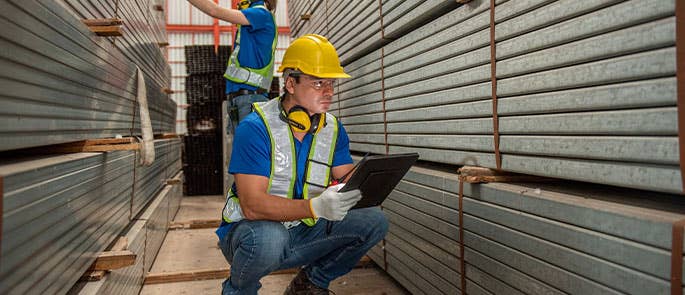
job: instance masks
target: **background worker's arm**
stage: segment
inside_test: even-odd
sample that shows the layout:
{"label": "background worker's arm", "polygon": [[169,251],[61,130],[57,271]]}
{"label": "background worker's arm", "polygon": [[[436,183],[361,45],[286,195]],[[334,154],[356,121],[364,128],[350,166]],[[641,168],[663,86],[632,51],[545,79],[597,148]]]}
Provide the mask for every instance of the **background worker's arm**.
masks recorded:
{"label": "background worker's arm", "polygon": [[235,24],[244,25],[250,25],[250,23],[243,13],[240,10],[228,8],[224,8],[218,5],[210,0],[188,0],[191,4],[206,14],[215,18]]}
{"label": "background worker's arm", "polygon": [[241,209],[245,218],[251,220],[290,221],[313,217],[309,204],[309,200],[295,200],[271,195],[267,193],[269,179],[263,176],[246,174],[235,174],[235,181],[239,196]]}

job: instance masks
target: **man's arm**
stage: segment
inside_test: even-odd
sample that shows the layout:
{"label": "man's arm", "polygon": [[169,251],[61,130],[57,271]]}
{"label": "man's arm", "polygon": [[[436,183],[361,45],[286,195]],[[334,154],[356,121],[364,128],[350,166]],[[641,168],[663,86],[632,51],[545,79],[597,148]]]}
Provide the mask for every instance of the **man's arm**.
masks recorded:
{"label": "man's arm", "polygon": [[341,179],[340,183],[341,182],[347,182],[352,175],[353,173],[349,172],[354,168],[354,164],[343,164],[345,165],[335,166],[337,167],[332,167],[331,171],[334,179],[338,179],[346,175],[345,179]]}
{"label": "man's arm", "polygon": [[249,220],[291,221],[306,218],[314,217],[310,209],[309,200],[289,199],[268,194],[268,178],[260,175],[242,174],[234,174],[237,191],[240,197],[240,204],[244,217]]}
{"label": "man's arm", "polygon": [[250,23],[243,13],[241,11],[234,9],[221,7],[215,3],[210,0],[188,0],[191,4],[203,12],[215,18],[235,24],[244,25],[250,25]]}

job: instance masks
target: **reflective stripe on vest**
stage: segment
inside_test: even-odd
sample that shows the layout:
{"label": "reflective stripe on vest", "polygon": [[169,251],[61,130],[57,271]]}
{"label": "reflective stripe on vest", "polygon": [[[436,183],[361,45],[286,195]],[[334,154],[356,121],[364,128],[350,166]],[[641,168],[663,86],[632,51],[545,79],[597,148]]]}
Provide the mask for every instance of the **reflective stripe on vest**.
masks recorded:
{"label": "reflective stripe on vest", "polygon": [[[272,13],[272,20],[274,24],[275,35],[272,43],[271,58],[268,64],[264,68],[256,69],[241,66],[238,60],[238,56],[240,49],[241,25],[237,25],[237,34],[233,51],[230,56],[224,76],[227,79],[236,83],[249,85],[268,90],[270,89],[273,76],[274,55],[278,37],[278,31],[275,22],[275,17]],[[264,5],[255,5],[254,8],[261,8],[269,11]]]}
{"label": "reflective stripe on vest", "polygon": [[[271,142],[271,170],[267,189],[269,194],[292,199],[296,179],[297,163],[294,141],[296,140],[292,135],[289,125],[280,118],[280,97],[267,102],[255,103],[254,108],[264,122]],[[337,120],[333,115],[326,113],[326,127],[313,137],[304,174],[305,178],[303,190],[303,198],[307,199],[317,196],[324,191],[330,180],[330,174],[338,133],[338,125]],[[232,186],[227,197],[223,212],[223,217],[226,222],[235,222],[243,219],[238,200]],[[301,219],[306,225],[313,226],[316,222],[313,218]]]}

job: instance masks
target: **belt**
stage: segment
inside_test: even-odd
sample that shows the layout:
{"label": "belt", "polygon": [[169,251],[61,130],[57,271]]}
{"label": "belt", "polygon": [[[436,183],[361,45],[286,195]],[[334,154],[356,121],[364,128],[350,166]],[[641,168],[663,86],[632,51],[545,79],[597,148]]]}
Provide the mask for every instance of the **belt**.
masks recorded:
{"label": "belt", "polygon": [[236,91],[232,92],[228,94],[228,98],[231,99],[235,97],[243,95],[256,94],[263,94],[267,93],[267,91],[263,89],[259,88],[260,89],[254,90],[240,89]]}

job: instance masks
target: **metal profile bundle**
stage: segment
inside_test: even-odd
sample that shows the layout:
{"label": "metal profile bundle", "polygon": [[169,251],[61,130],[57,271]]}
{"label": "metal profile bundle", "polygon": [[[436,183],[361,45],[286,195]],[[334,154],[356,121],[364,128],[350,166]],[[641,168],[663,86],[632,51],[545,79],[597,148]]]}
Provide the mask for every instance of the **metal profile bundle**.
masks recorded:
{"label": "metal profile bundle", "polygon": [[[391,224],[383,249],[375,248],[370,256],[414,294],[460,294],[464,285],[468,294],[668,294],[671,289],[671,244],[673,224],[685,218],[685,204],[670,195],[651,193],[646,199],[644,193],[601,186],[580,186],[576,183],[564,182],[525,184],[464,184],[462,205],[464,228],[459,229],[459,189],[457,174],[429,168],[414,167],[384,204],[384,211]],[[463,229],[465,262],[461,265],[459,231]],[[463,268],[465,273],[463,284],[460,279]]]}
{"label": "metal profile bundle", "polygon": [[185,50],[187,67],[190,74],[186,79],[186,93],[190,106],[187,111],[188,135],[184,137],[183,169],[185,174],[184,191],[185,195],[219,194],[223,193],[223,177],[222,168],[223,136],[224,130],[222,116],[222,103],[225,98],[225,80],[223,73],[230,51],[229,46],[220,46],[218,57],[214,52],[214,46],[186,46]]}
{"label": "metal profile bundle", "polygon": [[0,41],[5,49],[0,55],[4,71],[0,76],[0,84],[5,90],[0,98],[3,106],[0,122],[2,137],[1,151],[40,146],[87,139],[139,134],[136,94],[136,64],[143,70],[148,87],[147,93],[154,129],[156,133],[174,132],[176,107],[161,90],[168,87],[169,69],[151,33],[155,28],[139,25],[140,20],[145,21],[136,7],[145,5],[131,1],[123,1],[117,15],[124,21],[124,37],[110,40],[93,34],[80,19],[114,17],[114,1],[93,1],[3,1],[0,8],[3,28],[0,32]]}
{"label": "metal profile bundle", "polygon": [[[434,6],[447,5],[439,17],[417,1],[385,2],[379,15],[371,14],[369,18],[383,18],[384,41],[347,39],[341,23],[348,23],[363,12],[362,8],[327,3],[332,22],[326,25],[328,36],[342,53],[349,48],[370,53],[343,62],[354,77],[338,85],[339,105],[333,111],[338,113],[350,133],[351,147],[360,152],[388,153],[419,152],[422,160],[458,165],[473,165],[522,173],[671,193],[683,193],[680,167],[676,102],[675,1],[605,1],[593,2],[533,0],[515,1],[474,0],[459,6],[445,2],[429,4]],[[371,61],[382,67],[361,67]]]}
{"label": "metal profile bundle", "polygon": [[[70,290],[69,294],[89,295],[96,294],[109,294],[132,295],[138,294],[143,286],[145,276],[149,271],[161,246],[167,231],[168,225],[174,218],[179,209],[182,193],[180,185],[174,184],[166,186],[155,195],[154,199],[141,215],[139,219],[133,220],[124,234],[128,242],[128,249],[137,255],[135,264],[127,267],[109,272],[100,280],[92,282],[81,282],[77,284]],[[176,179],[182,178],[182,172],[179,172],[172,177]]]}
{"label": "metal profile bundle", "polygon": [[188,135],[184,137],[184,145],[183,162],[194,165],[211,165],[221,161],[222,155],[222,148],[221,137],[215,134],[210,134],[206,135],[202,134],[194,134],[192,135]]}
{"label": "metal profile bundle", "polygon": [[218,55],[215,51],[215,45],[189,45],[184,47],[184,52],[186,60],[186,70],[188,75],[209,74],[223,74],[226,68],[227,62],[231,51],[231,47],[226,45],[218,46]]}
{"label": "metal profile bundle", "polygon": [[130,227],[124,235],[128,242],[127,249],[136,254],[136,260],[135,264],[121,269],[113,270],[105,275],[102,279],[91,282],[79,282],[67,293],[71,295],[117,294],[121,295],[134,294],[138,294],[142,288],[145,274],[144,267],[144,258],[146,237],[146,220],[136,220],[131,223]]}
{"label": "metal profile bundle", "polygon": [[[182,147],[179,139],[171,139],[167,140],[155,140],[155,160],[150,166],[137,166],[135,173],[134,190],[131,207],[131,219],[135,218],[140,212],[155,196],[159,190],[163,188],[167,180],[177,173],[180,169],[178,161],[181,157],[181,151]],[[136,151],[136,164],[140,161],[141,154]]]}
{"label": "metal profile bundle", "polygon": [[129,222],[135,154],[129,150],[105,153],[82,153],[54,156],[38,156],[5,162],[0,168],[3,179],[3,197],[2,246],[0,258],[0,293],[7,294],[37,293],[46,294],[63,294],[75,283],[94,260]]}

